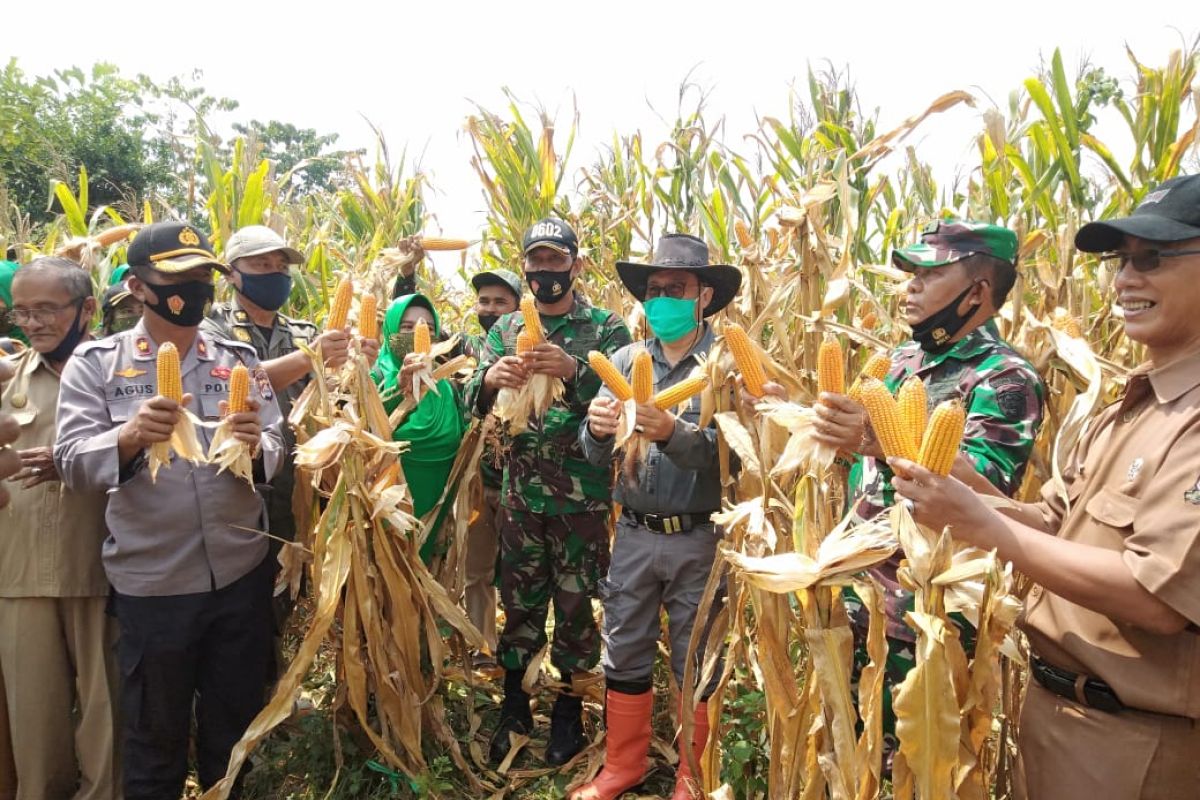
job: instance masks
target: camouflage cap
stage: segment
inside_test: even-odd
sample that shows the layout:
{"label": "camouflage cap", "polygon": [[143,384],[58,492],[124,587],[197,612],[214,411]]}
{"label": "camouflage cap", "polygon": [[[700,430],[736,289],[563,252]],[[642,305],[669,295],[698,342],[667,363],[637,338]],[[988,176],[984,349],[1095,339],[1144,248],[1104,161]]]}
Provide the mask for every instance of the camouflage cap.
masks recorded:
{"label": "camouflage cap", "polygon": [[471,284],[477,293],[482,287],[489,285],[502,286],[512,291],[518,301],[521,299],[522,289],[522,280],[513,272],[506,269],[495,269],[490,271],[481,271],[472,277]]}
{"label": "camouflage cap", "polygon": [[920,268],[930,268],[949,264],[975,254],[985,254],[993,256],[1015,266],[1017,254],[1017,236],[1012,230],[991,224],[953,218],[948,218],[933,222],[922,231],[920,242],[893,251],[892,258],[893,265],[902,270],[910,272]]}

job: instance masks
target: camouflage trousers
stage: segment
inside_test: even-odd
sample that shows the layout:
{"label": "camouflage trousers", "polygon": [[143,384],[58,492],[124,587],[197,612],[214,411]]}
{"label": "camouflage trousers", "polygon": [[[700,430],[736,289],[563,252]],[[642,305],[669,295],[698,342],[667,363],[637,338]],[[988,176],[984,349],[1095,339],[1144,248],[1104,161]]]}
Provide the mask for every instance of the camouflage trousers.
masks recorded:
{"label": "camouflage trousers", "polygon": [[609,511],[601,511],[550,516],[502,508],[499,520],[501,601],[507,618],[499,639],[498,660],[505,669],[523,669],[548,641],[545,627],[551,603],[554,611],[554,637],[549,658],[566,679],[573,673],[594,669],[600,658],[600,636],[591,601],[598,596],[598,584],[608,569],[610,557]]}

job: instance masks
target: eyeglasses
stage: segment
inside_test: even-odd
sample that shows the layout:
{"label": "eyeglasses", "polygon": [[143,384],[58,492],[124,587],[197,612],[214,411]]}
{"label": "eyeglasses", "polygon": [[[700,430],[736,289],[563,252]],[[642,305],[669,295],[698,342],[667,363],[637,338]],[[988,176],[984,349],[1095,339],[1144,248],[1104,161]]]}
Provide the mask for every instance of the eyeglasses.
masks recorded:
{"label": "eyeglasses", "polygon": [[645,293],[645,299],[647,300],[665,297],[676,299],[684,299],[687,295],[689,287],[687,283],[674,283],[664,286],[647,286]]}
{"label": "eyeglasses", "polygon": [[20,327],[33,323],[39,325],[48,325],[54,322],[59,314],[66,310],[74,308],[83,301],[79,300],[58,306],[51,306],[32,309],[13,307],[10,312],[13,322]]}
{"label": "eyeglasses", "polygon": [[1170,250],[1159,250],[1149,249],[1135,252],[1116,252],[1101,254],[1101,260],[1113,264],[1118,271],[1128,265],[1132,266],[1133,270],[1140,273],[1152,272],[1160,267],[1160,259],[1179,257],[1190,255],[1200,255],[1200,249]]}

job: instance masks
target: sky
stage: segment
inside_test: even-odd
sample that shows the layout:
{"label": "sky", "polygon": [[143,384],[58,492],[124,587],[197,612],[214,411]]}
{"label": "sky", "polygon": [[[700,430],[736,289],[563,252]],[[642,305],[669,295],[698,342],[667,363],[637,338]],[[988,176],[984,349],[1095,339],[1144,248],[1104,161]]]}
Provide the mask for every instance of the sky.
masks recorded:
{"label": "sky", "polygon": [[1084,59],[1104,67],[1130,90],[1133,70],[1124,47],[1154,65],[1200,33],[1194,2],[1143,0],[1135,3],[1007,0],[1003,3],[859,2],[669,2],[614,0],[607,2],[370,2],[347,0],[331,3],[211,0],[193,5],[132,0],[108,7],[67,2],[7,4],[0,57],[15,56],[27,74],[102,61],[160,80],[198,70],[209,93],[239,100],[239,118],[276,119],[340,135],[339,146],[374,148],[368,119],[382,130],[394,155],[406,148],[434,181],[429,204],[444,234],[478,239],[485,206],[462,124],[477,104],[497,111],[505,109],[504,86],[531,106],[542,105],[566,128],[576,105],[580,116],[572,167],[588,164],[614,132],[642,131],[647,142],[660,142],[675,111],[680,83],[687,76],[708,92],[707,113],[725,117],[726,143],[737,149],[759,115],[787,116],[789,87],[803,84],[808,67],[847,69],[866,110],[879,107],[881,132],[920,111],[943,92],[962,88],[981,96],[976,109],[960,106],[929,121],[909,139],[945,184],[977,157],[971,149],[982,111],[994,101],[998,106],[1060,46],[1070,75]]}

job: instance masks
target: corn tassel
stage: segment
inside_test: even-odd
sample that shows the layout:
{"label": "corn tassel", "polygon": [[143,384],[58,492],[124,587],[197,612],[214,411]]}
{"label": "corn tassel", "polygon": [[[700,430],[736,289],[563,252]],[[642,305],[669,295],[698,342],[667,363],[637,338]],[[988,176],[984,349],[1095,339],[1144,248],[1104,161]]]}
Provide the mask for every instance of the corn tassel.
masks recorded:
{"label": "corn tassel", "polygon": [[695,396],[704,390],[707,385],[707,379],[703,377],[692,377],[684,380],[660,392],[654,396],[653,401],[656,407],[661,410],[668,410]]}
{"label": "corn tassel", "polygon": [[920,447],[917,461],[931,471],[943,476],[949,475],[959,451],[964,432],[966,415],[962,405],[956,400],[948,400],[938,405],[931,417]]}
{"label": "corn tassel", "polygon": [[531,350],[535,344],[533,337],[530,332],[526,330],[521,330],[516,337],[515,349],[516,355],[520,356]]}
{"label": "corn tassel", "polygon": [[876,352],[872,354],[851,387],[847,394],[854,401],[861,402],[861,391],[863,381],[868,377],[883,381],[890,369],[890,358],[885,354]]}
{"label": "corn tassel", "polygon": [[864,379],[861,394],[863,403],[868,413],[873,430],[886,456],[891,457],[897,456],[915,461],[916,451],[913,437],[904,429],[897,402],[883,382],[873,378]]}
{"label": "corn tassel", "polygon": [[413,351],[420,354],[426,355],[430,353],[431,347],[431,340],[429,327],[424,319],[419,319],[413,328]]}
{"label": "corn tassel", "polygon": [[742,375],[745,388],[753,397],[762,397],[766,380],[765,372],[745,330],[735,323],[725,323],[724,328],[725,338],[739,371]]}
{"label": "corn tassel", "polygon": [[631,384],[633,399],[640,404],[649,402],[653,397],[653,390],[654,382],[652,357],[648,351],[640,350],[636,355],[633,363]]}
{"label": "corn tassel", "polygon": [[228,388],[229,395],[227,405],[227,414],[235,414],[244,412],[249,410],[249,372],[245,365],[239,363],[231,370]]}
{"label": "corn tassel", "polygon": [[928,404],[926,388],[920,378],[914,375],[909,377],[900,387],[897,394],[897,402],[903,427],[913,440],[914,447],[919,449],[926,429],[928,414]]}
{"label": "corn tassel", "polygon": [[817,363],[818,393],[845,394],[844,356],[841,346],[835,338],[827,337],[822,342],[819,349]]}
{"label": "corn tassel", "polygon": [[359,334],[361,338],[366,339],[379,340],[379,327],[377,315],[377,301],[375,295],[368,293],[363,296],[360,302],[359,321]]}
{"label": "corn tassel", "polygon": [[161,345],[157,354],[157,373],[158,395],[181,404],[183,395],[181,380],[180,361],[177,349],[173,343],[168,342]]}
{"label": "corn tassel", "polygon": [[422,249],[428,251],[459,251],[467,249],[470,246],[468,240],[463,239],[436,237],[420,237],[419,244]]}
{"label": "corn tassel", "polygon": [[545,339],[544,332],[534,298],[530,297],[526,297],[521,301],[520,308],[525,330],[529,332],[532,338],[533,344],[541,344]]}
{"label": "corn tassel", "polygon": [[339,330],[345,327],[347,323],[353,291],[353,283],[349,277],[343,277],[339,283],[327,319],[326,330]]}
{"label": "corn tassel", "polygon": [[628,381],[603,353],[593,350],[588,353],[588,362],[593,370],[618,401],[623,403],[633,397],[633,391]]}

